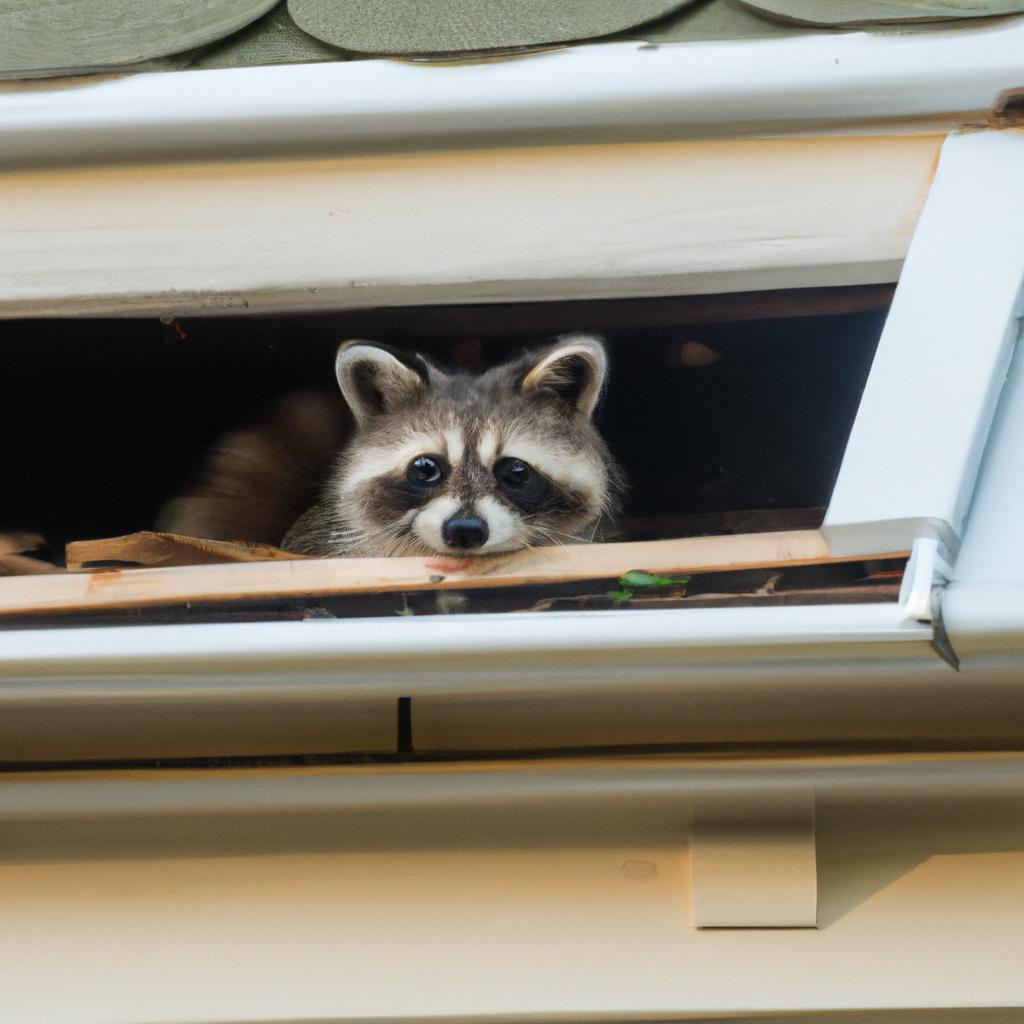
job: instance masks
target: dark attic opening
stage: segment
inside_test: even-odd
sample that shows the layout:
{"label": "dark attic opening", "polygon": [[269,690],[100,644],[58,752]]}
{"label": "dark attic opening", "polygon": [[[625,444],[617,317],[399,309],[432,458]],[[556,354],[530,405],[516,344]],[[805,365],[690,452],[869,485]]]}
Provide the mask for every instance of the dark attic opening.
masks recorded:
{"label": "dark attic opening", "polygon": [[605,336],[611,363],[608,388],[596,416],[600,430],[629,478],[622,517],[603,537],[622,541],[818,526],[832,490],[891,297],[888,285],[689,297],[391,309],[248,317],[185,316],[175,319],[56,319],[2,322],[4,354],[0,413],[4,474],[0,533],[28,532],[45,538],[44,556],[59,564],[66,543],[152,529],[169,499],[187,489],[211,447],[224,432],[260,419],[272,403],[293,392],[321,392],[342,407],[332,371],[335,349],[346,338],[365,338],[424,353],[452,367],[478,370],[566,332],[591,331]]}

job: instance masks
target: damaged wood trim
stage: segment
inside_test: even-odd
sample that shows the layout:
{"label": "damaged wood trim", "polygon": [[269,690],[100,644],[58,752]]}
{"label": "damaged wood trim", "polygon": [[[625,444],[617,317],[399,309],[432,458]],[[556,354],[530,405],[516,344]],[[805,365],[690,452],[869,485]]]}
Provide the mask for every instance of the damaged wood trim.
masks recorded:
{"label": "damaged wood trim", "polygon": [[[120,570],[0,580],[0,616],[92,609],[127,608],[194,601],[223,602],[261,597],[427,590],[460,590],[560,583],[567,580],[609,579],[636,569],[673,574],[864,560],[864,555],[835,558],[819,530],[809,530],[674,540],[537,548],[505,556],[458,559],[443,558],[329,559]],[[880,558],[906,557],[906,551],[870,556]]]}
{"label": "damaged wood trim", "polygon": [[996,128],[1010,128],[1024,126],[1024,86],[1005,90],[998,98],[990,120],[991,125]]}
{"label": "damaged wood trim", "polygon": [[308,556],[294,554],[267,544],[206,539],[155,531],[142,531],[124,536],[68,543],[66,550],[67,572],[76,573],[108,568],[164,568],[185,565],[214,564],[304,559]]}

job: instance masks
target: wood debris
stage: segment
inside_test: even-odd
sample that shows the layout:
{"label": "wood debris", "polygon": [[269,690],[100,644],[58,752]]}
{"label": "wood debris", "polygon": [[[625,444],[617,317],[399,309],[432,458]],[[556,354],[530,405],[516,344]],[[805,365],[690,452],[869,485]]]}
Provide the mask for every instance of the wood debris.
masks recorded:
{"label": "wood debris", "polygon": [[[18,580],[17,587],[0,581],[0,616],[91,614],[121,609],[136,614],[143,608],[220,607],[226,613],[245,607],[284,606],[290,602],[320,603],[337,598],[353,598],[370,605],[378,596],[426,593],[432,602],[438,592],[487,594],[500,590],[535,589],[524,609],[570,584],[583,587],[579,594],[612,605],[604,595],[626,574],[638,570],[667,577],[742,572],[863,563],[865,558],[834,558],[819,530],[809,530],[718,537],[536,548],[502,556],[466,558],[433,557],[304,559],[267,547],[147,533],[69,545],[68,562],[75,571],[59,577]],[[763,587],[769,573],[745,583],[744,591]],[[906,559],[906,552],[875,554],[871,559]],[[697,595],[691,586],[683,600]],[[89,572],[98,563],[108,568]]]}
{"label": "wood debris", "polygon": [[162,568],[214,564],[259,562],[302,559],[307,556],[290,553],[266,544],[230,541],[211,540],[154,531],[143,531],[114,538],[73,542],[66,546],[67,571],[74,573],[87,572],[102,568]]}
{"label": "wood debris", "polygon": [[63,571],[60,567],[31,554],[45,545],[44,539],[38,534],[20,532],[0,534],[0,576],[38,575],[59,573]]}

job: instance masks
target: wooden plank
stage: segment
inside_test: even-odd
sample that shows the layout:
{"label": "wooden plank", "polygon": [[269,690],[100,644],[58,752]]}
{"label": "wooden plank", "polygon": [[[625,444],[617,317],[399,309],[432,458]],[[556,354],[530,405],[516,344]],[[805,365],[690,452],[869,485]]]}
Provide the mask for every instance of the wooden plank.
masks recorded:
{"label": "wooden plank", "polygon": [[608,596],[623,589],[617,577],[467,589],[435,589],[295,595],[265,594],[224,602],[195,600],[139,607],[69,609],[2,616],[0,623],[6,627],[151,625],[283,621],[377,617],[599,610],[629,613],[638,610],[688,607],[702,608],[897,602],[906,556],[882,562],[831,562],[713,572],[687,572],[685,584],[634,591],[626,602]]}
{"label": "wooden plank", "polygon": [[[158,531],[141,531],[116,537],[71,542],[66,547],[65,565],[68,572],[85,572],[110,568],[160,568],[190,565],[305,559],[310,556],[296,554],[268,544],[214,540]],[[615,525],[615,532],[602,540],[632,541],[682,537],[802,530],[818,528],[824,515],[824,508],[758,510],[747,512],[655,517],[619,521]],[[0,557],[5,553],[0,538]],[[50,566],[50,571],[60,571],[56,566]]]}
{"label": "wooden plank", "polygon": [[66,564],[68,572],[81,572],[100,567],[98,563],[117,563],[124,567],[146,566],[157,567],[302,559],[308,556],[294,554],[266,544],[212,540],[154,531],[141,531],[132,534],[111,538],[73,542],[66,546]]}
{"label": "wooden plank", "polygon": [[[147,606],[195,601],[214,602],[270,596],[358,593],[432,589],[449,590],[564,582],[568,579],[608,579],[636,569],[678,574],[864,559],[834,559],[819,530],[629,543],[620,543],[532,549],[505,556],[457,559],[451,558],[332,559],[127,570],[0,580],[0,615],[20,615],[37,612]],[[901,557],[902,552],[872,557]]]}

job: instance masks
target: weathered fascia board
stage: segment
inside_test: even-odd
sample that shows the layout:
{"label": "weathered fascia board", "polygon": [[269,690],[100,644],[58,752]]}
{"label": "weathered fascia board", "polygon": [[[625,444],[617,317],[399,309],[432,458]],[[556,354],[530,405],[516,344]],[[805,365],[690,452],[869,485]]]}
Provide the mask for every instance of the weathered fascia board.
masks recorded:
{"label": "weathered fascia board", "polygon": [[490,615],[271,623],[13,631],[0,633],[0,762],[30,762],[340,753],[371,750],[396,753],[399,699],[409,698],[411,742],[416,751],[505,750],[655,743],[800,742],[916,736],[1002,735],[1017,722],[1024,730],[1024,707],[1004,704],[976,680],[970,715],[958,707],[958,675],[931,649],[932,627],[907,620],[905,610],[896,604],[809,607]]}
{"label": "weathered fascia board", "polygon": [[572,47],[510,60],[444,65],[375,60],[332,64],[182,72],[9,85],[0,94],[0,165],[217,157],[277,153],[360,151],[375,146],[429,147],[545,139],[585,141],[622,135],[722,135],[846,129],[890,132],[894,122],[955,128],[993,110],[1001,93],[1023,85],[1024,19],[909,35],[827,34],[788,39],[746,40],[648,46],[639,41]]}
{"label": "weathered fascia board", "polygon": [[912,240],[822,527],[835,555],[882,549],[878,545],[910,545],[916,537],[938,537],[950,556],[957,551],[986,440],[1020,332],[1024,298],[1024,205],[1020,201],[1024,170],[1024,129],[951,135],[944,144],[935,179]]}
{"label": "weathered fascia board", "polygon": [[[648,1021],[807,1013],[813,1022],[825,1011],[964,1006],[1020,1006],[1024,1001],[1024,951],[1019,940],[1024,901],[1024,766],[1019,755],[766,759],[652,758],[271,770],[14,773],[0,777],[0,884],[5,895],[0,957],[6,1017],[22,1024],[118,1024],[355,1021]],[[773,799],[811,790],[816,804],[818,929],[698,929],[691,927],[690,828],[695,800],[717,809],[742,796]]]}
{"label": "weathered fascia board", "polygon": [[813,285],[875,283],[895,280],[928,188],[941,136],[675,142],[470,150],[282,161],[159,164],[0,173],[0,316],[157,315],[495,301],[705,293]]}

